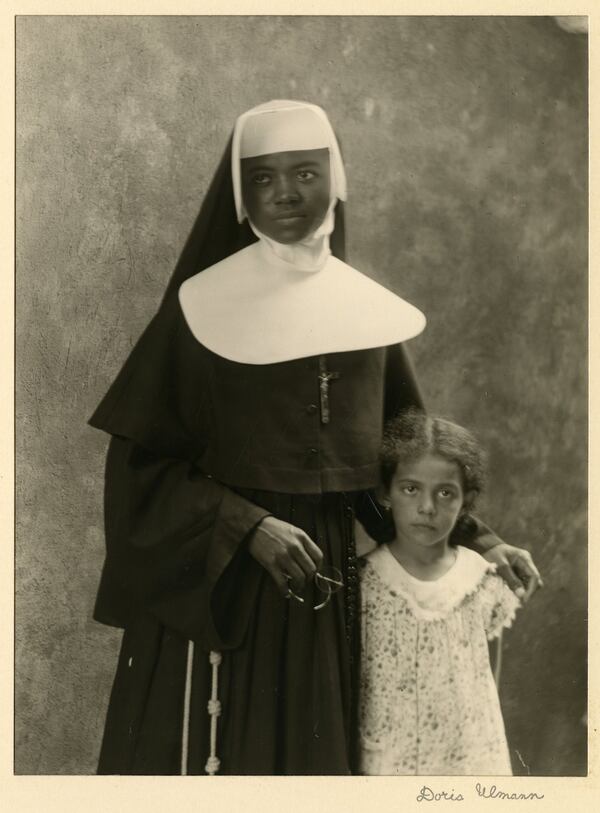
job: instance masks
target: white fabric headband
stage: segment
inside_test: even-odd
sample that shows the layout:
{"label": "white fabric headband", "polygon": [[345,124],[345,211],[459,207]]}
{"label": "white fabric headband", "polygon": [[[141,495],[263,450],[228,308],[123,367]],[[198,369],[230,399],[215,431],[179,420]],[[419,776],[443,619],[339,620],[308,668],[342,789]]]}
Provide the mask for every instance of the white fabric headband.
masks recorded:
{"label": "white fabric headband", "polygon": [[240,224],[246,217],[242,195],[241,172],[241,159],[280,152],[328,148],[330,158],[330,200],[346,200],[347,192],[345,172],[338,143],[330,123],[322,108],[308,103],[286,100],[275,100],[258,106],[244,113],[236,120],[232,142],[232,170],[233,188],[237,217]]}

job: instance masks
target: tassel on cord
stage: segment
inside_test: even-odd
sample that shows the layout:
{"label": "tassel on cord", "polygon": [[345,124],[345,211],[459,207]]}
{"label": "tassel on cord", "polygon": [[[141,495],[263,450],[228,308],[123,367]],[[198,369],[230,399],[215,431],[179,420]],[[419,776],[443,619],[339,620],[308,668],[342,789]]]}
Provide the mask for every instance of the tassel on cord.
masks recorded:
{"label": "tassel on cord", "polygon": [[194,648],[194,642],[190,640],[187,647],[187,656],[184,698],[183,723],[182,734],[181,763],[181,776],[187,775],[188,769],[189,737],[191,692],[193,668]]}
{"label": "tassel on cord", "polygon": [[217,726],[218,718],[221,713],[221,705],[218,699],[218,672],[219,666],[222,660],[222,654],[216,651],[211,651],[209,657],[209,661],[212,667],[212,687],[211,698],[208,703],[208,711],[210,718],[210,753],[205,768],[206,774],[213,775],[218,772],[220,765],[220,761],[216,755],[217,745]]}

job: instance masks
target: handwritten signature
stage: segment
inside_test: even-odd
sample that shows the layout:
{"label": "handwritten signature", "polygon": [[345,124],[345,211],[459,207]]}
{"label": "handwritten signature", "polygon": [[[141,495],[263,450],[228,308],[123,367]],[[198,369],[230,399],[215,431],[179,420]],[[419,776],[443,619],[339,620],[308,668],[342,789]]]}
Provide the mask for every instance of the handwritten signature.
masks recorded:
{"label": "handwritten signature", "polygon": [[[479,797],[489,799],[518,800],[539,800],[544,798],[544,795],[533,792],[527,793],[507,792],[500,789],[495,785],[487,786],[480,784],[478,781],[475,785],[475,789]],[[465,797],[460,793],[455,793],[454,788],[450,791],[445,790],[439,791],[435,791],[428,786],[423,785],[416,798],[417,802],[428,801],[464,801]]]}

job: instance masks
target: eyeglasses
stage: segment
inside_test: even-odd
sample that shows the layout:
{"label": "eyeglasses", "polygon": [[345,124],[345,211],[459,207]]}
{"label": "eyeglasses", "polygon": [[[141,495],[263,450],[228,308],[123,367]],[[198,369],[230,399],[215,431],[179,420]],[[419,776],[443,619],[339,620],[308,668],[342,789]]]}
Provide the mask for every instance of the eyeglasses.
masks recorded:
{"label": "eyeglasses", "polygon": [[[317,590],[324,595],[324,600],[313,606],[313,610],[321,610],[329,603],[331,596],[344,587],[343,577],[341,572],[336,568],[332,566],[322,566],[320,570],[315,573],[313,578],[314,584]],[[293,598],[300,603],[305,603],[305,599],[294,592],[288,585],[288,589],[287,598]],[[292,577],[287,576],[288,583]]]}

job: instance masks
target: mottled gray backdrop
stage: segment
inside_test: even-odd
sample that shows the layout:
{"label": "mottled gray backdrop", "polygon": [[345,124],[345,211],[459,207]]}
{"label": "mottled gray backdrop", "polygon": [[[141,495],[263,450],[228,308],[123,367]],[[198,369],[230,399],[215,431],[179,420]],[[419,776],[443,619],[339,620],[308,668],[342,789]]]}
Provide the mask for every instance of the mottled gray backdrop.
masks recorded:
{"label": "mottled gray backdrop", "polygon": [[349,261],[415,303],[429,316],[427,332],[410,343],[429,406],[473,427],[490,449],[493,473],[483,515],[506,540],[531,548],[548,584],[507,636],[501,694],[516,773],[575,774],[585,773],[586,595],[586,427],[587,39],[559,29],[552,18],[334,17],[134,17],[22,16],[17,19],[17,217],[18,463],[16,769],[18,773],[93,773],[120,635],[90,620],[103,555],[102,498],[105,437],[85,423],[157,306],[237,113],[269,98],[300,98],[324,105],[340,135],[349,176]]}

